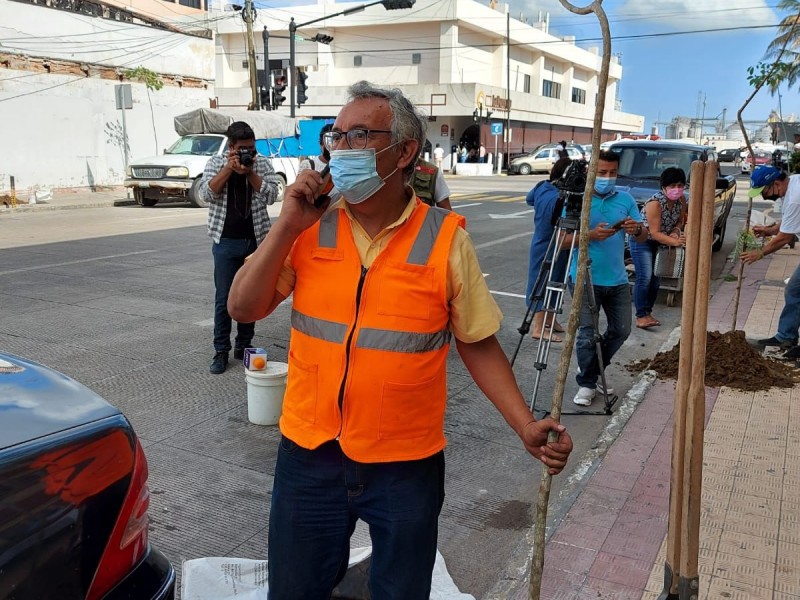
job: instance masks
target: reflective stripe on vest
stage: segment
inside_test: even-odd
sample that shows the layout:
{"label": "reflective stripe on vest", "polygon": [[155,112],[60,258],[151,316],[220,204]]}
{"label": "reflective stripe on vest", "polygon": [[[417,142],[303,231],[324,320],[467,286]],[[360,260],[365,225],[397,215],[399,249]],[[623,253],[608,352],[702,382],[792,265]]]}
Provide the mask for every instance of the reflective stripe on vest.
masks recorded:
{"label": "reflective stripe on vest", "polygon": [[292,308],[291,320],[291,324],[293,328],[311,337],[330,342],[340,344],[344,342],[347,331],[347,325],[344,324],[308,316]]}
{"label": "reflective stripe on vest", "polygon": [[425,219],[421,228],[408,255],[407,262],[411,264],[422,265],[427,263],[437,237],[447,215],[447,211],[439,208],[433,207],[426,214]]}
{"label": "reflective stripe on vest", "polygon": [[356,344],[357,347],[376,350],[407,353],[423,353],[438,350],[450,344],[451,332],[447,329],[433,333],[414,333],[365,328],[360,330]]}
{"label": "reflective stripe on vest", "polygon": [[[416,333],[368,328],[359,331],[356,346],[360,348],[406,353],[423,353],[438,350],[450,343],[452,333],[447,329],[432,333]],[[344,343],[348,325],[311,317],[293,309],[291,317],[292,327],[306,335],[324,341],[339,344]]]}
{"label": "reflective stripe on vest", "polygon": [[324,248],[335,248],[337,244],[338,222],[340,210],[331,210],[324,214],[320,221],[318,240],[319,247]]}

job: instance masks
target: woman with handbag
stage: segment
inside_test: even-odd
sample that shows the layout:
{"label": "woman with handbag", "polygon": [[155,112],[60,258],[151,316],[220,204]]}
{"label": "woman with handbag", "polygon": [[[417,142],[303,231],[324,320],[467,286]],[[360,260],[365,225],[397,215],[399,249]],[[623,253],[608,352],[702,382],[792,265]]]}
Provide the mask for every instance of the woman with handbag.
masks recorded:
{"label": "woman with handbag", "polygon": [[644,329],[662,325],[651,313],[658,295],[660,279],[653,273],[659,246],[672,247],[685,247],[685,238],[683,233],[687,212],[687,203],[684,193],[687,181],[685,171],[676,167],[671,167],[664,170],[660,177],[661,190],[647,201],[641,211],[643,222],[650,234],[645,242],[640,242],[630,239],[630,250],[635,268],[635,278],[633,294],[636,311],[636,327]]}

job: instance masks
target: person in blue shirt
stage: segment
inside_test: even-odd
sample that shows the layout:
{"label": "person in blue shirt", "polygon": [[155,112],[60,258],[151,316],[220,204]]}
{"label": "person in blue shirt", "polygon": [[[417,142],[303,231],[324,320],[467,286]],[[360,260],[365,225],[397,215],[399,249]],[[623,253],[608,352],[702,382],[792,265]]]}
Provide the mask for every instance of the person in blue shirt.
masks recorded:
{"label": "person in blue shirt", "polygon": [[[589,248],[590,270],[596,307],[602,309],[607,319],[607,329],[602,335],[601,345],[603,362],[607,366],[630,334],[632,321],[632,305],[631,294],[624,262],[624,242],[626,233],[639,243],[647,240],[647,229],[643,226],[637,204],[630,194],[615,189],[616,179],[620,157],[611,150],[598,153],[598,164],[590,215]],[[594,335],[593,315],[588,303],[584,301],[581,308],[579,327],[576,343],[576,351],[579,370],[576,379],[579,389],[573,400],[576,405],[589,406],[596,395],[600,366]],[[570,283],[574,285],[578,259],[576,246],[570,270]]]}
{"label": "person in blue shirt", "polygon": [[[526,293],[526,302],[534,314],[531,334],[534,339],[540,339],[543,332],[546,338],[548,333],[545,327],[545,313],[543,309],[543,299],[538,299],[534,306],[532,301],[534,294],[544,297],[544,286],[549,278],[547,273],[538,290],[534,290],[543,263],[561,212],[560,207],[563,203],[559,202],[559,190],[552,182],[559,180],[572,161],[568,158],[561,158],[553,166],[548,180],[537,183],[526,196],[526,203],[534,208],[534,230],[530,246],[529,257],[528,279]],[[553,267],[552,280],[563,282],[566,274],[568,251],[560,251]],[[555,332],[564,332],[563,327],[555,321],[555,315],[552,315],[552,321],[548,317],[547,328],[552,328],[554,333],[550,338],[553,343],[563,341]],[[555,307],[555,296],[551,301],[550,309]]]}

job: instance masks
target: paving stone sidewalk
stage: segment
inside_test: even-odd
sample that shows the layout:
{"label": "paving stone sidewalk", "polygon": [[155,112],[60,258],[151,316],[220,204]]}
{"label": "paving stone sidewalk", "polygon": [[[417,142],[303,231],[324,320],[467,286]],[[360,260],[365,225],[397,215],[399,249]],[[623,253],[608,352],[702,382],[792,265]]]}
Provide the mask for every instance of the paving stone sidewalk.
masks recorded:
{"label": "paving stone sidewalk", "polygon": [[[793,389],[774,389],[764,392],[742,392],[723,387],[706,389],[706,421],[699,566],[701,600],[800,600],[800,384]],[[665,544],[668,522],[674,381],[656,381],[548,541],[542,595],[544,600],[656,600],[663,587]],[[753,339],[774,335],[783,302],[783,283],[800,261],[796,252],[786,249],[745,269],[737,326]],[[735,282],[724,282],[710,303],[708,330],[728,331],[731,326]],[[527,599],[527,589],[519,589],[514,598]]]}

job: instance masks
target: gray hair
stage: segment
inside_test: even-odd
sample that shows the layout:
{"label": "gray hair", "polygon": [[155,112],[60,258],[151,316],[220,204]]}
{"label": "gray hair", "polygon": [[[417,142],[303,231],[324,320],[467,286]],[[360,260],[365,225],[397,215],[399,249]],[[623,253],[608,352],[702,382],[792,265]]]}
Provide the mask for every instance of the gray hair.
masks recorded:
{"label": "gray hair", "polygon": [[[370,83],[362,80],[352,85],[347,89],[350,101],[358,99],[373,98],[382,98],[388,100],[392,114],[391,130],[393,143],[398,143],[414,139],[418,144],[417,154],[421,153],[426,140],[427,122],[407,97],[397,88],[387,89],[374,86]],[[410,181],[415,169],[416,160],[413,160],[404,170],[405,181]]]}

